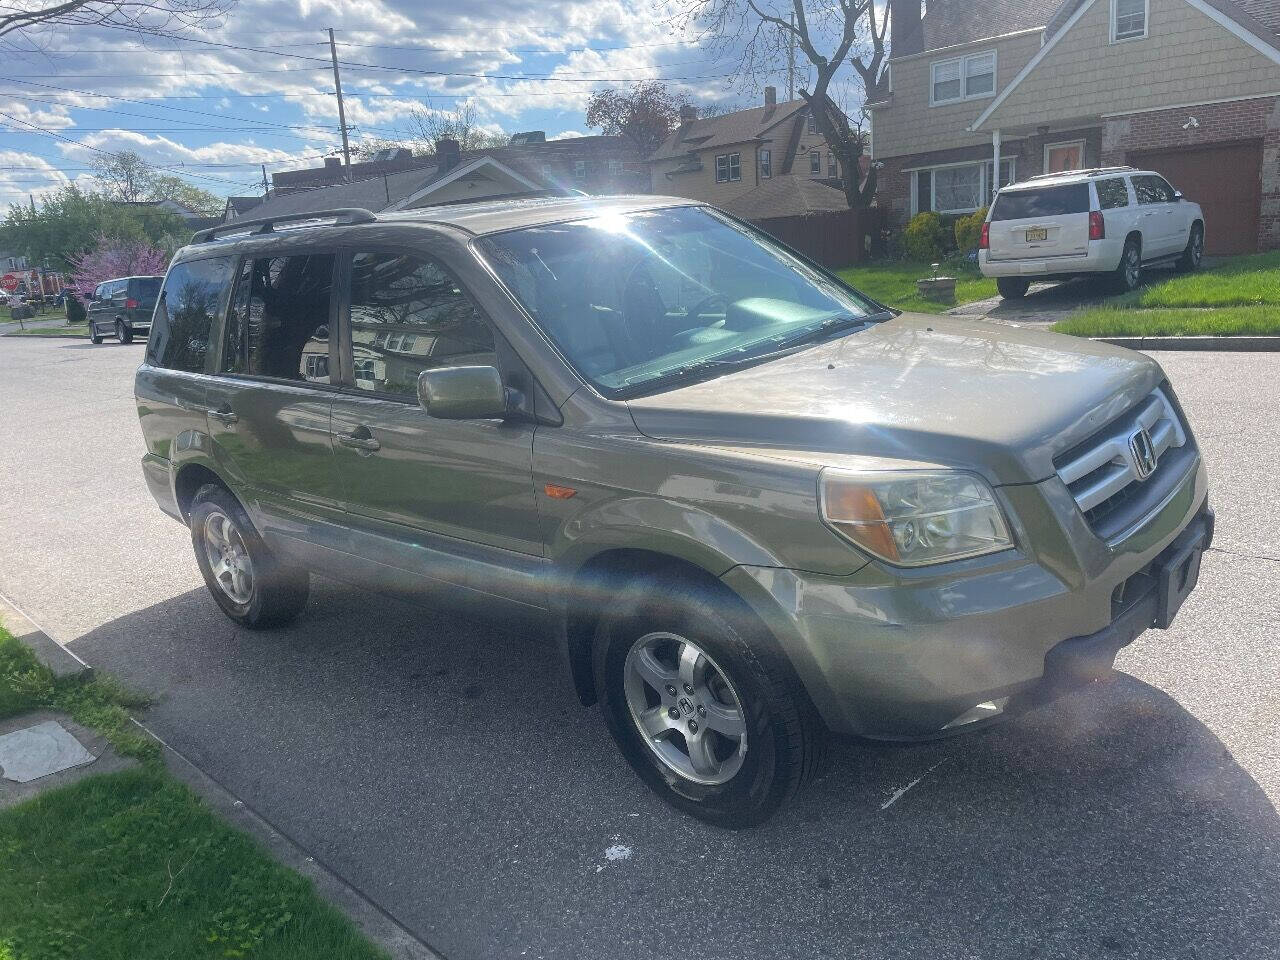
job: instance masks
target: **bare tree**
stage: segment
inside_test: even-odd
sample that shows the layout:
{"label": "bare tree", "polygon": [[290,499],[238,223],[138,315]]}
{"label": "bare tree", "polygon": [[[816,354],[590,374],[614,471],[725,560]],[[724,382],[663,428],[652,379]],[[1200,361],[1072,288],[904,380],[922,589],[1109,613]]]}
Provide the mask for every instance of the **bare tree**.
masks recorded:
{"label": "bare tree", "polygon": [[230,11],[236,0],[67,0],[51,3],[46,0],[10,0],[0,7],[0,38],[21,32],[25,35],[42,28],[93,27],[121,27],[150,33],[180,27],[206,28]]}
{"label": "bare tree", "polygon": [[[844,191],[851,207],[869,206],[876,190],[876,173],[873,165],[865,182],[861,182],[861,157],[868,141],[862,128],[866,103],[874,102],[880,91],[887,55],[889,16],[887,7],[878,11],[875,0],[744,0],[673,0],[678,23],[709,39],[720,53],[737,52],[741,57],[740,83],[758,85],[764,78],[776,76],[785,66],[789,50],[793,48],[810,64],[813,84],[799,92],[812,110],[818,129],[837,154],[842,166]],[[852,68],[860,84],[858,103],[843,110],[837,103],[837,73],[846,65]]]}
{"label": "bare tree", "polygon": [[462,151],[489,149],[507,145],[509,137],[500,130],[496,132],[486,129],[480,125],[475,104],[469,100],[458,103],[453,110],[442,110],[425,107],[416,107],[409,115],[406,122],[410,139],[421,143],[429,153],[433,151],[436,141],[446,138],[456,139]]}
{"label": "bare tree", "polygon": [[102,192],[111,199],[126,202],[134,202],[150,199],[157,177],[152,167],[136,153],[129,150],[107,154],[95,154],[90,161],[95,177],[101,184]]}

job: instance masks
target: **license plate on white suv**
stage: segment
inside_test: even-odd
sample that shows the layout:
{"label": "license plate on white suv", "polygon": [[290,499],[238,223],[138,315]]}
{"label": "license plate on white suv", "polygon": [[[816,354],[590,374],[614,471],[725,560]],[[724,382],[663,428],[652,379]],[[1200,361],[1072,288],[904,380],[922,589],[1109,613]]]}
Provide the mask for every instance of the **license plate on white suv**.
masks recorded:
{"label": "license plate on white suv", "polygon": [[1035,228],[1026,230],[1026,242],[1030,243],[1037,242],[1041,242],[1047,240],[1048,233],[1047,228]]}

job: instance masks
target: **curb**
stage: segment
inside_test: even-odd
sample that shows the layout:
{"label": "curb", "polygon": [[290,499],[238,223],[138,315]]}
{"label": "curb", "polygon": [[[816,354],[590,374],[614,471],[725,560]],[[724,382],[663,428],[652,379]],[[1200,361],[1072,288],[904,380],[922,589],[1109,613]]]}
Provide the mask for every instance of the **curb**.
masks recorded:
{"label": "curb", "polygon": [[168,772],[198,795],[226,822],[248,834],[262,846],[273,859],[310,880],[319,896],[352,921],[364,935],[388,953],[393,960],[445,960],[442,956],[406,929],[389,914],[301,847],[264,817],[221,785],[142,723],[134,719],[134,723],[161,746]]}
{"label": "curb", "polygon": [[31,648],[39,661],[47,667],[59,678],[82,673],[91,673],[93,668],[70,650],[53,639],[3,596],[0,596],[0,620],[14,637]]}
{"label": "curb", "polygon": [[1088,339],[1137,350],[1168,351],[1245,352],[1280,352],[1280,336],[1153,336],[1149,337],[1094,337]]}
{"label": "curb", "polygon": [[24,333],[18,332],[12,332],[4,334],[0,334],[0,336],[27,339],[66,339],[89,340],[89,335],[48,333],[34,332]]}
{"label": "curb", "polygon": [[[228,823],[248,834],[278,862],[309,879],[320,897],[352,921],[364,935],[389,954],[392,960],[444,960],[438,954],[364,894],[314,857],[298,844],[135,718],[131,718],[135,725],[160,745],[168,772],[194,792]],[[94,669],[67,647],[52,638],[6,598],[0,595],[0,620],[15,637],[32,648],[39,660],[60,676],[90,672]]]}

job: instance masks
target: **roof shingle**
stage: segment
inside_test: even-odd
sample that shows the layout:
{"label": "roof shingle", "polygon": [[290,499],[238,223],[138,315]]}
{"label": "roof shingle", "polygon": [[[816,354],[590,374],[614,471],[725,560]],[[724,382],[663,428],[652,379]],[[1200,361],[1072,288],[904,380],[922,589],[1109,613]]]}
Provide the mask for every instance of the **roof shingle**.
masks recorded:
{"label": "roof shingle", "polygon": [[648,159],[655,160],[680,158],[693,151],[745,143],[762,138],[781,122],[793,117],[808,106],[802,99],[778,104],[772,107],[763,106],[693,121],[679,126],[657,149]]}
{"label": "roof shingle", "polygon": [[843,190],[823,180],[787,174],[763,181],[760,186],[722,205],[726,211],[740,217],[754,221],[791,216],[803,216],[848,210],[849,206]]}

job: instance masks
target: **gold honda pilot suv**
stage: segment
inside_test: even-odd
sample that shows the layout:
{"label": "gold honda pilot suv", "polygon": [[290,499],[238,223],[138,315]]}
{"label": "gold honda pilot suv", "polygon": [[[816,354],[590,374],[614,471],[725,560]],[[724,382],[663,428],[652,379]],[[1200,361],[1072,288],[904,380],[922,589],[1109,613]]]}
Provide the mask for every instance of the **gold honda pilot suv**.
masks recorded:
{"label": "gold honda pilot suv", "polygon": [[160,507],[190,528],[196,560],[214,600],[237,624],[266,629],[300,616],[312,572],[431,603],[474,601],[535,613],[556,633],[576,695],[599,711],[638,777],[681,810],[728,828],[758,823],[779,809],[820,766],[827,732],[906,741],[972,729],[1110,672],[1116,652],[1149,627],[1166,628],[1192,588],[1214,529],[1204,464],[1172,387],[1152,358],[1100,343],[983,322],[903,314],[880,305],[755,229],[707,206],[673,198],[547,198],[458,204],[377,216],[359,208],[229,224],[201,232],[177,254],[166,276],[135,394],[146,444],[142,470]]}

